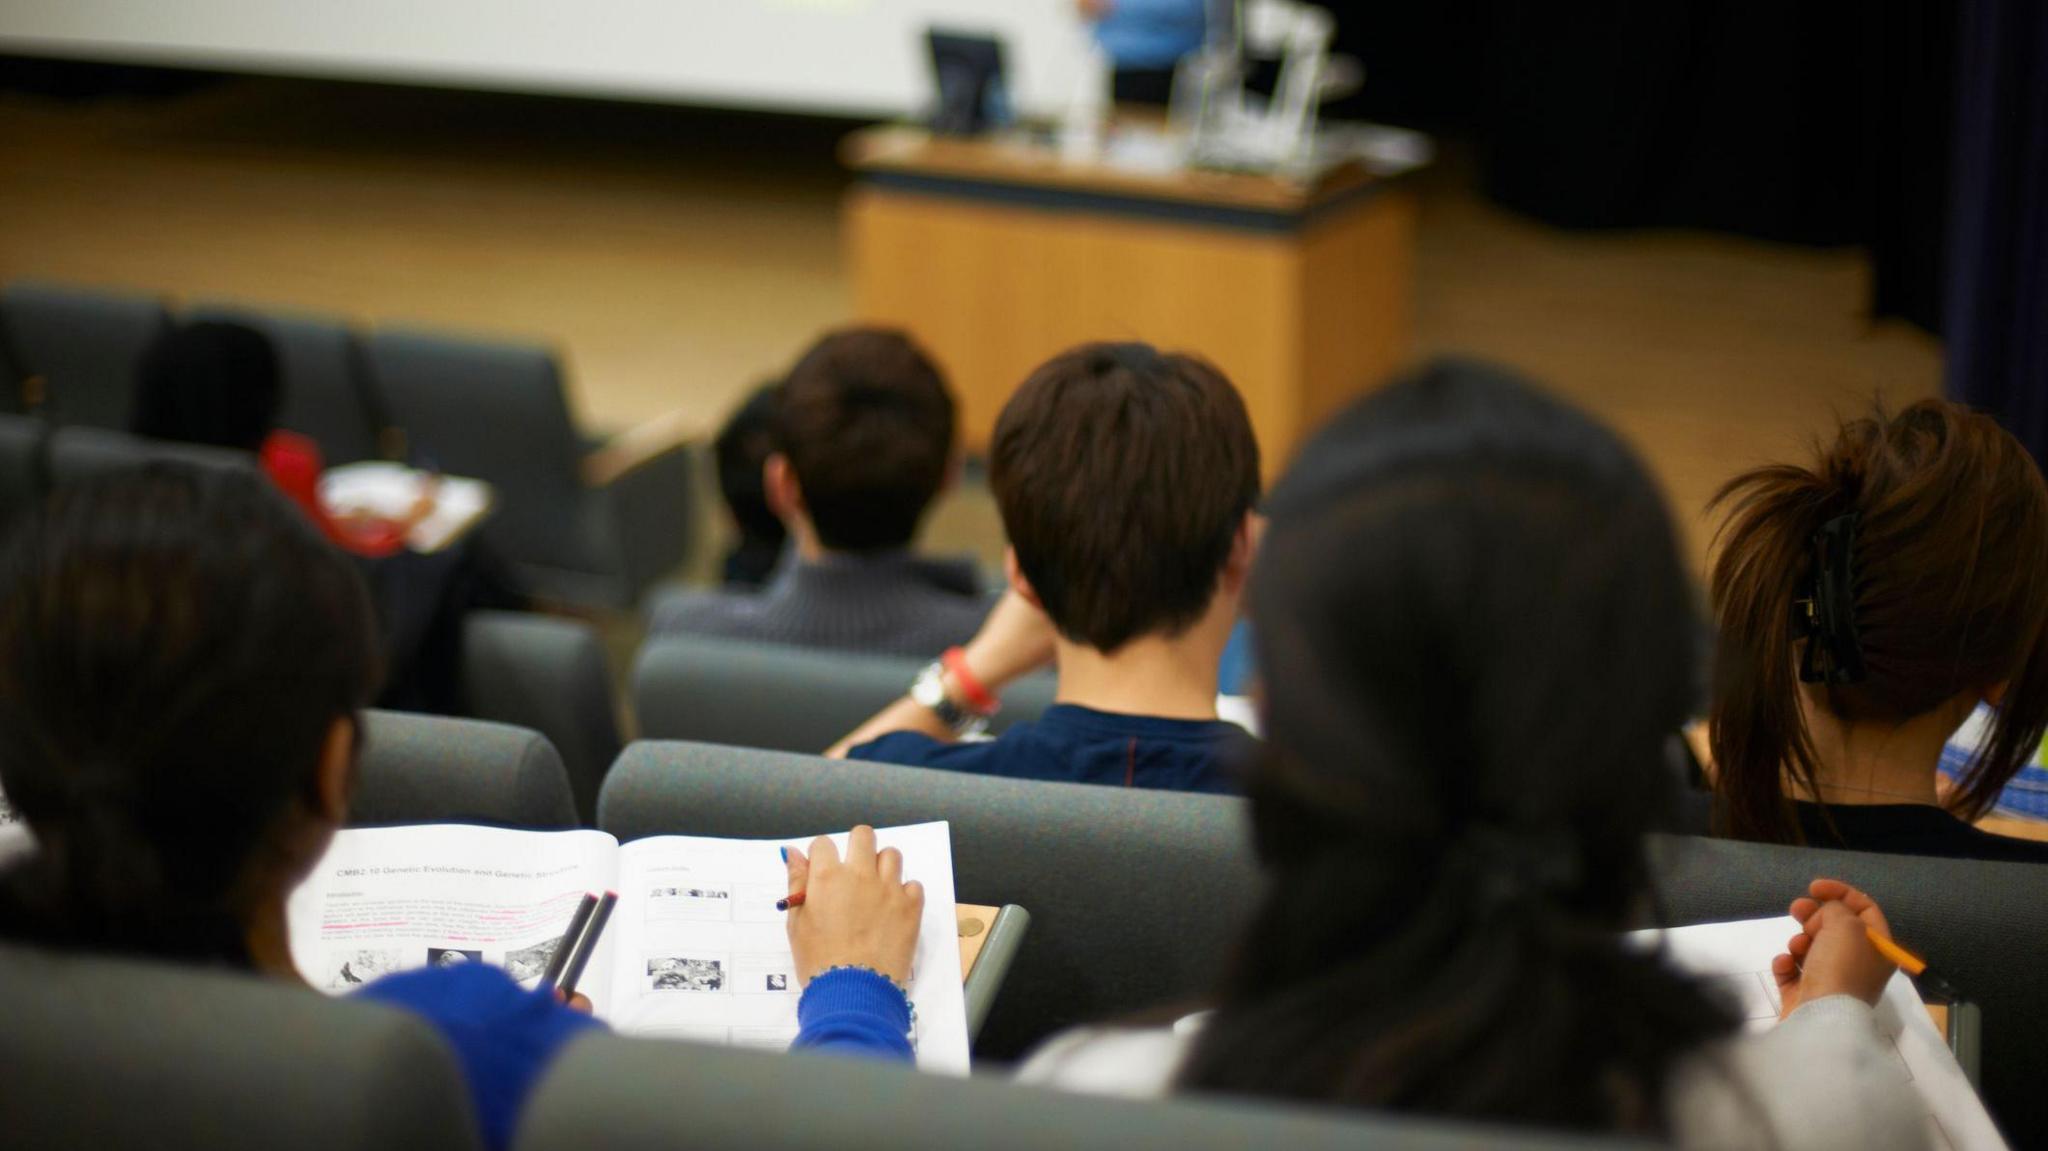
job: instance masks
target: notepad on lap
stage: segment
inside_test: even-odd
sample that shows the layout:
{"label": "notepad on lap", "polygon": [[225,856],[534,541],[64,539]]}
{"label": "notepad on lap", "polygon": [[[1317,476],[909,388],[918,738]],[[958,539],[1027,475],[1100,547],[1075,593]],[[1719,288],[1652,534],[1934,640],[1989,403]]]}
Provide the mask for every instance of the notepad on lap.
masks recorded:
{"label": "notepad on lap", "polygon": [[[2004,1151],[2008,1147],[1943,1037],[1935,1030],[1918,990],[1904,973],[1895,973],[1876,1009],[1877,1024],[1894,1045],[1914,1085],[1927,1105],[1931,1144],[1940,1151]],[[1801,926],[1790,916],[1633,933],[1633,938],[1651,945],[1661,940],[1671,961],[1679,967],[1723,984],[1745,1013],[1749,1030],[1763,1030],[1777,1024],[1780,1002],[1771,963]]]}
{"label": "notepad on lap", "polygon": [[[504,967],[522,983],[535,983],[585,892],[617,891],[619,902],[578,990],[592,999],[596,1015],[626,1034],[783,1049],[795,1036],[798,989],[783,914],[773,905],[788,889],[779,847],[809,848],[810,837],[767,841],[658,836],[625,844],[596,831],[536,832],[457,825],[343,830],[289,904],[295,964],[312,986],[338,995],[389,972],[439,963],[483,962]],[[969,1061],[948,824],[940,822],[878,830],[878,843],[902,851],[905,879],[923,883],[926,901],[912,984],[917,1064],[927,1070],[966,1073]]]}

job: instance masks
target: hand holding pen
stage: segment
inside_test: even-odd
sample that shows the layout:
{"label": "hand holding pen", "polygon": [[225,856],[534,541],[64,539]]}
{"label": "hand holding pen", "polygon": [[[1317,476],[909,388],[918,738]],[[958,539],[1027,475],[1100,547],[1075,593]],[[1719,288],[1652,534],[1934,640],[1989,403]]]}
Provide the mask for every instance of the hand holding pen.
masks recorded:
{"label": "hand holding pen", "polygon": [[877,850],[875,831],[869,826],[853,828],[843,860],[830,837],[818,837],[808,852],[784,848],[790,894],[777,904],[788,913],[787,925],[798,981],[805,984],[818,973],[839,966],[865,967],[907,987],[910,980],[924,904],[922,884],[902,881],[902,854],[894,848]]}

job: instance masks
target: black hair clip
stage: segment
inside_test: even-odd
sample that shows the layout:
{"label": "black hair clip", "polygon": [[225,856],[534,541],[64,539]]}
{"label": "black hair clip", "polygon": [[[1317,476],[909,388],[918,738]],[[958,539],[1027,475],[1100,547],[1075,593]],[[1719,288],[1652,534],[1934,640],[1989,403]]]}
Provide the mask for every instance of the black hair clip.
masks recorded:
{"label": "black hair clip", "polygon": [[1828,520],[1812,538],[1813,582],[1811,596],[1793,601],[1795,637],[1808,640],[1799,674],[1802,683],[1854,684],[1866,679],[1867,670],[1855,616],[1856,584],[1854,544],[1861,517],[1853,513]]}

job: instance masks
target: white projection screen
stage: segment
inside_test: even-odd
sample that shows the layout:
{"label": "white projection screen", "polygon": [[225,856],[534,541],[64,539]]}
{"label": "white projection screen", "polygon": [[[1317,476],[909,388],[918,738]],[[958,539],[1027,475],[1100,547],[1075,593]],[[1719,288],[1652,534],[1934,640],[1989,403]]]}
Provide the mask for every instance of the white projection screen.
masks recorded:
{"label": "white projection screen", "polygon": [[922,36],[929,26],[996,35],[1005,42],[1015,105],[1026,112],[1055,114],[1066,102],[1086,59],[1086,32],[1071,0],[0,0],[0,52],[56,57],[858,116],[896,116],[921,111],[931,92]]}

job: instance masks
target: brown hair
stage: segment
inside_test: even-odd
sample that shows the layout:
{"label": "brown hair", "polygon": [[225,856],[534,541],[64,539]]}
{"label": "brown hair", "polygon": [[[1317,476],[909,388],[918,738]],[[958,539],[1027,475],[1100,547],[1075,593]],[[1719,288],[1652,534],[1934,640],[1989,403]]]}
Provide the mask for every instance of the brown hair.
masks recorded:
{"label": "brown hair", "polygon": [[802,357],[780,388],[772,422],[775,445],[789,460],[821,544],[834,550],[869,551],[909,546],[926,510],[942,488],[950,466],[955,426],[955,405],[944,378],[928,356],[902,331],[854,328],[827,334]]}
{"label": "brown hair", "polygon": [[1007,403],[996,425],[989,479],[1019,564],[1056,628],[1070,640],[1110,653],[1143,634],[1182,632],[1207,610],[1244,518],[1261,492],[1258,447],[1243,402],[1229,380],[1204,360],[1133,344],[1087,344],[1057,356],[1032,373]]}
{"label": "brown hair", "polygon": [[[1943,400],[1923,400],[1890,417],[1885,411],[1844,423],[1812,467],[1773,464],[1738,476],[1717,493],[1709,509],[1729,508],[1710,582],[1719,631],[1710,736],[1716,770],[1717,824],[1721,833],[1767,841],[1800,840],[1785,777],[1816,795],[1817,755],[1800,706],[1802,660],[1815,660],[1812,644],[1833,644],[1862,669],[1814,685],[1818,703],[1846,722],[1900,722],[1926,713],[1960,694],[2010,684],[1984,748],[1974,757],[1948,804],[1953,813],[1971,820],[1988,810],[2005,784],[2029,761],[2048,727],[2048,496],[2040,471],[2021,445],[1988,417]],[[1832,594],[1816,580],[1841,583],[1844,621],[1833,633],[1805,638],[1794,611]],[[1846,541],[1846,582],[1817,571],[1824,531]],[[1824,673],[1835,655],[1811,663]]]}

